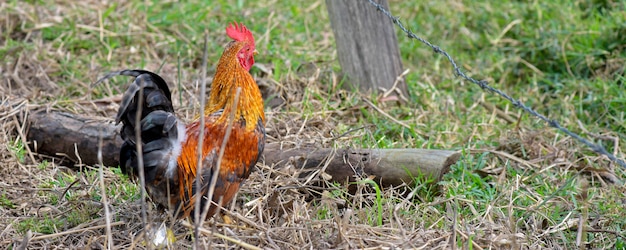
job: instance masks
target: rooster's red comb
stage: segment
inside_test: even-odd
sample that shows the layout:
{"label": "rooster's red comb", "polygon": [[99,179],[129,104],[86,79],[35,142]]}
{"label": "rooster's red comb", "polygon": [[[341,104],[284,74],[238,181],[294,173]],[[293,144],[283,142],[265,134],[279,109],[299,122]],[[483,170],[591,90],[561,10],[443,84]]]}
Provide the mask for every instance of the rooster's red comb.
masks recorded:
{"label": "rooster's red comb", "polygon": [[237,22],[233,22],[235,23],[229,25],[226,29],[226,32],[229,37],[237,41],[248,41],[254,44],[254,38],[251,32],[247,29],[245,25],[241,24],[237,24]]}

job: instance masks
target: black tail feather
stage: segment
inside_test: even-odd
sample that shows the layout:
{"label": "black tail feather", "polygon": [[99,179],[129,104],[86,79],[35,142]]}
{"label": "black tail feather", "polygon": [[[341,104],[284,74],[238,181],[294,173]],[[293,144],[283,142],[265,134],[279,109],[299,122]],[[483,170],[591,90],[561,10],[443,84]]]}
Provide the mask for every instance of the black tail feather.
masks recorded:
{"label": "black tail feather", "polygon": [[[135,131],[137,114],[141,117],[140,125],[144,167],[146,179],[146,183],[150,183],[156,178],[156,174],[166,170],[169,163],[178,138],[178,123],[171,101],[171,93],[164,79],[153,72],[142,70],[124,70],[111,72],[96,82],[96,84],[115,76],[122,75],[135,77],[135,79],[124,94],[116,118],[116,122],[121,122],[123,126],[120,133],[124,143],[120,151],[120,167],[124,173],[136,176],[138,172],[137,150],[136,145],[137,139]],[[138,104],[140,89],[143,88],[143,102]],[[137,113],[141,106],[141,114]]]}

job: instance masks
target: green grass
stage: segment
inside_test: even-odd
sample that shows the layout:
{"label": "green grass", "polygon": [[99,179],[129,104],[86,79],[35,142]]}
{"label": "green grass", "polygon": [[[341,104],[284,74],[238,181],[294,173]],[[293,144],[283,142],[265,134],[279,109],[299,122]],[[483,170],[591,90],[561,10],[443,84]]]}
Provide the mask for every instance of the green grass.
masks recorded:
{"label": "green grass", "polygon": [[10,209],[16,208],[15,207],[15,205],[11,199],[7,197],[7,195],[3,193],[4,194],[0,195],[0,206],[3,207]]}
{"label": "green grass", "polygon": [[382,193],[381,189],[377,183],[370,179],[365,179],[356,184],[367,184],[371,186],[374,190],[376,195],[374,200],[375,206],[375,211],[374,211],[370,214],[371,218],[368,218],[371,224],[375,226],[382,226],[383,224],[383,202],[385,202],[382,197]]}
{"label": "green grass", "polygon": [[9,151],[16,156],[18,161],[22,163],[23,163],[25,159],[26,153],[27,152],[21,140],[16,140],[11,142],[11,145],[7,145]]}
{"label": "green grass", "polygon": [[46,217],[42,218],[33,217],[23,220],[15,226],[18,233],[23,234],[29,230],[35,232],[43,233],[48,234],[55,233],[58,228],[62,228],[64,224],[64,221],[50,218]]}
{"label": "green grass", "polygon": [[63,216],[53,217],[49,215],[43,215],[39,217],[33,217],[22,220],[15,224],[18,233],[23,234],[29,230],[34,233],[51,234],[61,232],[86,222],[88,222],[98,217],[97,215],[99,208],[95,206],[83,206],[79,207],[75,207]]}
{"label": "green grass", "polygon": [[[14,16],[41,11],[64,10],[63,15],[38,16],[39,20],[23,19],[23,26],[5,20],[0,38],[1,67],[13,69],[13,65],[22,54],[34,54],[33,58],[22,58],[22,75],[31,90],[46,87],[46,78],[36,78],[35,66],[41,65],[52,86],[33,98],[33,102],[54,103],[53,107],[74,110],[73,100],[93,100],[123,93],[127,80],[112,80],[108,86],[87,87],[105,72],[125,68],[143,68],[164,73],[176,93],[175,104],[182,108],[181,115],[197,103],[194,84],[200,71],[204,31],[209,35],[208,60],[210,76],[227,40],[222,31],[229,22],[242,20],[255,35],[259,52],[255,62],[270,69],[269,73],[255,67],[252,74],[266,80],[289,103],[272,113],[272,126],[292,126],[281,138],[329,147],[380,148],[420,148],[461,150],[463,156],[435,188],[427,184],[423,177],[416,176],[417,183],[408,191],[415,191],[412,198],[375,186],[372,195],[350,194],[346,189],[330,190],[332,199],[344,200],[348,209],[353,209],[351,225],[367,225],[383,230],[387,227],[435,230],[448,233],[453,226],[470,235],[466,238],[456,234],[458,246],[472,248],[472,242],[484,247],[498,248],[491,237],[520,234],[529,248],[576,248],[577,227],[561,227],[567,222],[588,213],[586,238],[588,248],[622,248],[626,246],[623,229],[626,225],[623,187],[600,177],[608,172],[621,181],[626,176],[624,170],[535,118],[518,110],[505,100],[455,76],[449,62],[426,46],[398,31],[398,40],[404,67],[411,70],[406,79],[410,91],[409,102],[398,105],[381,101],[377,96],[357,93],[340,77],[333,36],[323,1],[306,2],[222,1],[203,1],[169,2],[134,0],[79,8],[65,2],[53,5],[42,1],[10,1],[3,10]],[[626,76],[626,5],[626,1],[504,1],[495,6],[490,0],[474,1],[390,1],[391,11],[416,34],[447,51],[467,74],[507,93],[571,130],[621,156],[626,148]],[[95,169],[82,172],[59,172],[42,181],[36,188],[63,190],[83,175],[94,188],[88,188],[81,182],[61,196],[52,192],[38,191],[47,204],[76,203],[66,215],[23,219],[15,226],[21,235],[28,230],[43,233],[52,233],[102,216],[102,211],[84,205],[81,200],[102,200]],[[314,215],[298,217],[313,232],[321,232],[329,243],[336,233],[329,226],[345,212],[323,202],[312,202],[307,205]],[[115,206],[139,199],[138,186],[114,168],[106,170],[113,182],[107,185],[106,194]],[[29,164],[21,140],[11,140],[6,147],[20,164]],[[302,68],[313,61],[321,74],[311,81]],[[488,103],[512,117],[515,122],[508,122],[482,106]],[[16,206],[11,196],[3,193],[0,197],[0,206],[11,209]],[[393,122],[363,100],[369,101],[409,127]],[[272,217],[268,225],[297,226],[295,222]],[[56,161],[42,161],[35,164],[40,172],[55,167]],[[27,39],[25,34],[42,22],[47,24]],[[381,235],[353,228],[352,232],[376,238]],[[259,198],[252,192],[241,194],[248,201]],[[504,152],[518,159],[490,152],[484,150]]]}
{"label": "green grass", "polygon": [[[36,217],[28,218],[15,223],[16,228],[18,232],[23,233],[29,230],[35,233],[42,233],[47,234],[60,232],[101,217],[99,214],[102,208],[96,204],[102,201],[102,193],[97,182],[99,181],[98,170],[94,169],[87,169],[82,172],[70,174],[61,171],[44,182],[40,183],[39,188],[46,191],[38,191],[38,196],[42,199],[44,203],[53,206],[59,206],[57,212],[63,212],[55,215],[54,210],[51,214],[43,213]],[[128,177],[121,174],[120,168],[113,168],[111,174],[116,176],[115,185],[106,185],[106,194],[110,199],[114,198],[112,202],[114,204],[134,201],[140,198],[136,184],[129,181]],[[10,208],[16,207],[4,195],[0,197],[0,205]],[[77,179],[86,180],[89,184],[85,186],[83,182]]]}

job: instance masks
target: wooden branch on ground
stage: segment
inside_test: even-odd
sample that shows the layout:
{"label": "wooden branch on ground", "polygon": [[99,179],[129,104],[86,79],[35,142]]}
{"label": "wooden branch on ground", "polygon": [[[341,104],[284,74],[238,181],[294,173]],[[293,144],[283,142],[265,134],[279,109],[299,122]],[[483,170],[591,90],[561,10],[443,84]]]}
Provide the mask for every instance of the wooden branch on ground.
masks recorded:
{"label": "wooden branch on ground", "polygon": [[96,119],[69,113],[54,111],[47,112],[43,111],[31,111],[28,117],[28,131],[26,136],[31,150],[38,153],[57,157],[79,163],[90,165],[95,165],[99,162],[97,157],[99,141],[102,137],[102,152],[103,164],[109,166],[119,166],[119,150],[123,142],[120,137],[119,132],[121,125],[115,125],[112,120]]}
{"label": "wooden branch on ground", "polygon": [[[460,157],[460,153],[456,151],[444,150],[409,149],[342,149],[320,148],[295,148],[287,149],[281,148],[280,143],[268,143],[265,147],[264,158],[260,161],[279,170],[288,166],[298,169],[304,169],[303,173],[310,173],[316,171],[328,180],[340,182],[355,181],[355,176],[375,176],[374,180],[383,186],[398,185],[405,183],[410,183],[416,178],[426,178],[430,180],[438,181]],[[29,128],[27,136],[31,149],[35,152],[42,154],[64,158],[87,165],[94,165],[98,162],[97,157],[99,141],[102,137],[102,149],[103,163],[108,166],[117,166],[119,162],[119,152],[122,142],[119,136],[119,125],[115,125],[109,120],[96,119],[73,114],[55,111],[35,111],[30,113],[28,121]]]}
{"label": "wooden branch on ground", "polygon": [[374,180],[381,186],[397,186],[403,183],[411,184],[415,178],[438,181],[448,172],[451,165],[459,159],[460,153],[455,151],[443,150],[415,149],[361,149],[299,148],[281,150],[278,143],[268,144],[264,157],[267,165],[276,165],[281,167],[292,166],[297,169],[304,169],[300,176],[305,176],[314,171],[323,170],[327,175],[328,180],[343,183],[356,181],[355,176],[367,177],[374,176]]}

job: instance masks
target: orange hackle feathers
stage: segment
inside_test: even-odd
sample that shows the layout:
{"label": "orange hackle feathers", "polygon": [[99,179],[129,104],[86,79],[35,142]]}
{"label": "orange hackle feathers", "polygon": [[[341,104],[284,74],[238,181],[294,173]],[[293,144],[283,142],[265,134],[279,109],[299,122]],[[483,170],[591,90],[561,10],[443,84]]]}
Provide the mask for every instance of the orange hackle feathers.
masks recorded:
{"label": "orange hackle feathers", "polygon": [[[206,125],[204,129],[203,156],[203,164],[212,166],[218,163],[216,155],[219,151],[231,117],[235,117],[232,130],[227,142],[217,180],[213,201],[217,203],[221,197],[222,202],[228,202],[238,190],[241,183],[247,177],[262,151],[265,138],[264,130],[265,118],[263,108],[263,101],[258,86],[248,71],[250,66],[254,63],[252,56],[248,50],[254,47],[254,38],[249,30],[242,24],[235,23],[226,28],[227,35],[234,40],[228,44],[218,62],[207,105],[204,111]],[[196,174],[198,136],[200,131],[198,121],[187,126],[187,133],[188,141],[183,147],[178,163],[179,168],[178,175],[179,187],[185,187],[179,190],[182,197],[191,197],[195,178]],[[235,104],[235,95],[237,88],[241,88],[240,96]],[[188,207],[192,207],[193,202],[191,198]],[[234,112],[234,116],[230,115]]]}

